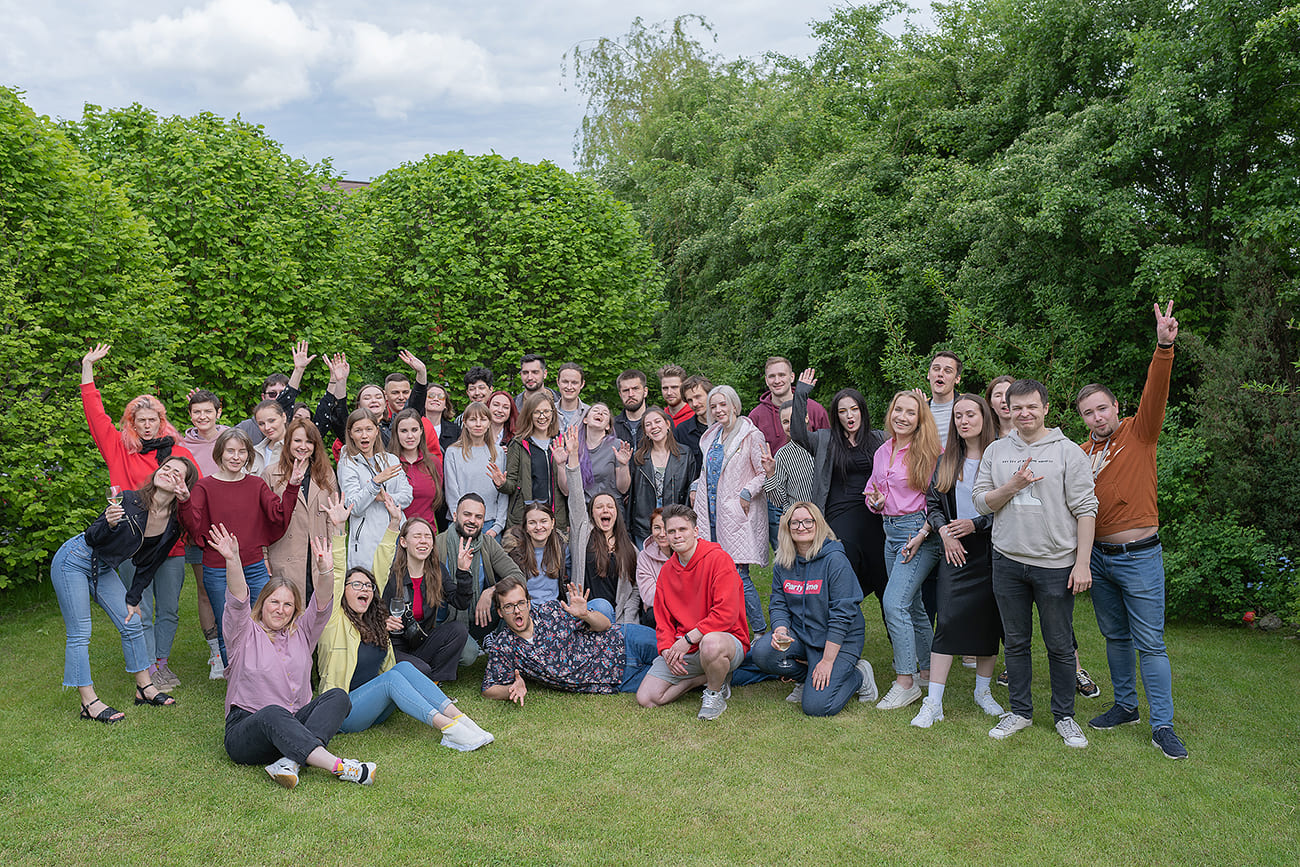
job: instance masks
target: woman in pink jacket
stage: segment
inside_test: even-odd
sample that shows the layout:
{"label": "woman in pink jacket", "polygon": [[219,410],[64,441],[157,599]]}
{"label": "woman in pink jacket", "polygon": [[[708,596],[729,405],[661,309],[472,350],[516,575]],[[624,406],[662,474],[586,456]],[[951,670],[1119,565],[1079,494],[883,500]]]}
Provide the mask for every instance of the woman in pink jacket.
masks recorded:
{"label": "woman in pink jacket", "polygon": [[710,425],[699,441],[704,464],[693,488],[694,509],[698,516],[700,537],[719,543],[735,563],[744,587],[746,615],[749,625],[756,634],[767,630],[760,597],[749,576],[749,565],[767,566],[768,561],[767,516],[762,459],[765,437],[743,413],[739,398],[732,386],[720,385],[708,392],[707,419]]}

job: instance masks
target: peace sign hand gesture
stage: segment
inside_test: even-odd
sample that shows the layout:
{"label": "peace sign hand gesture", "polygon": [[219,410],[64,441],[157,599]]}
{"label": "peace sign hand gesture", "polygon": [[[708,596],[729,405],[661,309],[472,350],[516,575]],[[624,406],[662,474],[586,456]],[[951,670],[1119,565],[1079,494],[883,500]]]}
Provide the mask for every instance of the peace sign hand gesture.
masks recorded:
{"label": "peace sign hand gesture", "polygon": [[1157,344],[1169,346],[1175,342],[1179,327],[1177,319],[1172,316],[1172,300],[1170,300],[1163,314],[1157,301],[1154,305],[1154,310],[1156,321]]}

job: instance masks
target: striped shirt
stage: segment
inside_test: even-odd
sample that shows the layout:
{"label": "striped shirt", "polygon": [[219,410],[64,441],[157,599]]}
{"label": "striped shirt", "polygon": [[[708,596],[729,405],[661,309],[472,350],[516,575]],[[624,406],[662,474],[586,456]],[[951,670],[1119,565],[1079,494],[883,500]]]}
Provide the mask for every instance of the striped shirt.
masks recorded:
{"label": "striped shirt", "polygon": [[811,500],[815,477],[815,466],[813,456],[797,443],[792,440],[779,448],[773,457],[775,465],[773,475],[765,480],[763,487],[770,501],[783,510],[790,502],[807,501]]}

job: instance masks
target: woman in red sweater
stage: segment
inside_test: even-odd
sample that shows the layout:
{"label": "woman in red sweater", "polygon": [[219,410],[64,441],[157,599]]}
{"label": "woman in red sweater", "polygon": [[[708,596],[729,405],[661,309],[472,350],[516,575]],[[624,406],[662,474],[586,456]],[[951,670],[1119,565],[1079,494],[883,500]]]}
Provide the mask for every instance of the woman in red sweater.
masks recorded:
{"label": "woman in red sweater", "polygon": [[223,661],[228,661],[222,624],[226,586],[226,563],[223,555],[208,543],[208,533],[213,526],[222,525],[240,541],[241,566],[252,599],[256,599],[269,578],[263,549],[281,538],[288,527],[308,465],[307,458],[296,458],[282,494],[277,496],[262,478],[247,472],[252,464],[253,449],[248,437],[238,427],[222,432],[214,444],[213,456],[218,468],[213,474],[200,480],[180,511],[187,530],[203,549],[203,581],[217,621],[218,641]]}
{"label": "woman in red sweater", "polygon": [[[407,407],[393,416],[388,451],[398,457],[411,487],[413,496],[411,504],[403,510],[407,518],[423,517],[432,526],[436,526],[436,514],[442,511],[443,502],[442,457],[440,449],[435,453],[430,447],[421,414],[414,408]],[[433,449],[438,449],[436,439],[433,444]]]}
{"label": "woman in red sweater", "polygon": [[[181,436],[169,421],[163,403],[151,395],[139,395],[126,404],[118,429],[108,415],[94,380],[94,365],[109,354],[112,345],[100,343],[83,355],[80,387],[84,411],[93,440],[108,466],[110,484],[122,490],[139,490],[170,457],[183,457],[193,461],[191,452],[180,444]],[[164,689],[174,688],[180,682],[168,667],[168,659],[179,622],[179,601],[184,579],[184,542],[180,538],[157,570],[140,603],[146,651],[150,662],[148,671],[154,682]],[[127,589],[133,584],[135,568],[129,557],[118,568],[118,575]]]}

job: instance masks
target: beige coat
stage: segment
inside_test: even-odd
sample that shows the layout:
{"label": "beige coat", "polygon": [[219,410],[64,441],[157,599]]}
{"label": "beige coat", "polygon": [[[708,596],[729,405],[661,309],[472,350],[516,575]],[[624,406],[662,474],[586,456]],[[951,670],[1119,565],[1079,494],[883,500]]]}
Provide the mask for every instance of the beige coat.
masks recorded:
{"label": "beige coat", "polygon": [[[329,519],[322,509],[323,502],[334,491],[324,490],[313,479],[306,495],[301,488],[287,529],[284,535],[267,549],[267,565],[270,576],[282,575],[288,578],[305,594],[309,566],[312,560],[311,549],[311,537],[316,536],[330,537]],[[276,466],[262,472],[262,477],[277,495],[282,495],[287,486],[287,477],[276,472]]]}

